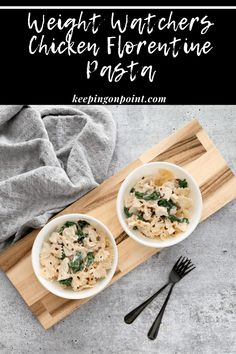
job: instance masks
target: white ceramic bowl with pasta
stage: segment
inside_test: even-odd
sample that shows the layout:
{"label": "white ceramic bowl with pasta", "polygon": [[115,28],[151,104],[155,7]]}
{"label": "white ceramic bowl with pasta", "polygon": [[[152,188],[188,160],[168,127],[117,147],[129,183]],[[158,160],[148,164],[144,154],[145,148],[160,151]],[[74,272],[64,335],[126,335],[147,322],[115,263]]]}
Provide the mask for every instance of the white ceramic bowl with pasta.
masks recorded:
{"label": "white ceramic bowl with pasta", "polygon": [[[70,299],[81,299],[91,297],[95,295],[104,289],[108,284],[111,280],[116,270],[118,261],[118,250],[113,236],[109,229],[101,222],[93,217],[83,214],[66,214],[53,219],[44,226],[37,236],[34,242],[32,250],[32,264],[34,272],[36,276],[39,281],[47,290],[56,295],[63,298]],[[106,271],[106,275],[104,278],[98,279],[96,283],[93,287],[84,289],[78,291],[74,291],[71,287],[64,288],[58,281],[54,280],[49,280],[42,276],[42,265],[40,261],[40,253],[44,244],[48,241],[49,237],[58,227],[64,223],[68,222],[77,222],[78,220],[82,220],[88,223],[105,236],[105,238],[109,240],[109,244],[111,245],[112,253],[112,257],[110,269]]]}
{"label": "white ceramic bowl with pasta", "polygon": [[[200,190],[194,178],[184,169],[177,165],[166,162],[151,162],[143,165],[137,168],[131,173],[126,178],[122,184],[118,193],[117,202],[117,213],[119,221],[124,231],[134,240],[145,246],[156,248],[165,248],[177,244],[185,239],[194,231],[200,220],[202,212],[202,198]],[[166,214],[166,216],[160,216],[161,222],[169,217],[168,222],[175,220],[183,221],[182,227],[186,221],[187,225],[185,225],[186,230],[177,233],[171,237],[168,236],[166,239],[154,238],[147,237],[142,231],[141,227],[135,226],[147,221],[143,217],[142,213],[142,221],[137,221],[137,215],[135,215],[134,220],[136,217],[136,222],[129,222],[127,219],[132,220],[132,214],[128,211],[136,209],[128,209],[124,206],[127,200],[127,196],[131,193],[136,194],[132,196],[135,201],[137,206],[140,201],[136,199],[139,197],[143,197],[142,193],[136,192],[134,186],[138,186],[139,180],[149,178],[149,176],[155,176],[162,171],[169,171],[177,179],[174,181],[183,181],[186,185],[189,193],[191,198],[191,205],[189,218],[182,218],[182,220],[174,215]],[[156,201],[152,201],[152,205],[159,204],[158,199],[160,194],[155,191],[151,196]],[[177,209],[177,203],[176,205],[170,201]],[[145,197],[150,200],[150,195]],[[129,225],[135,225],[132,229]],[[176,222],[174,223],[179,225],[181,224]],[[174,225],[170,225],[171,228]]]}

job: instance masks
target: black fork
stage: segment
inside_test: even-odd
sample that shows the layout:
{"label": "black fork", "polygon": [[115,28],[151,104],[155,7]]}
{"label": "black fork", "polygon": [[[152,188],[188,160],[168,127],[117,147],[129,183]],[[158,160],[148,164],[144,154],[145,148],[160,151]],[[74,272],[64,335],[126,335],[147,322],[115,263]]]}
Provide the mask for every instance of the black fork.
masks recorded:
{"label": "black fork", "polygon": [[166,284],[140,305],[133,310],[125,316],[124,320],[127,324],[131,324],[148,305],[169,285],[171,284],[171,287],[164,303],[153,324],[148,333],[148,337],[151,339],[155,339],[158,333],[158,332],[164,312],[172,291],[175,284],[180,280],[187,274],[195,268],[190,259],[181,256],[175,264],[172,269],[169,275],[169,280],[167,284]]}
{"label": "black fork", "polygon": [[169,276],[169,283],[171,283],[171,287],[163,305],[159,312],[150,329],[149,328],[148,337],[149,339],[154,340],[157,336],[161,323],[164,312],[168,302],[174,286],[180,280],[186,275],[194,269],[195,269],[195,267],[191,262],[191,260],[186,258],[186,259],[181,256],[174,266]]}

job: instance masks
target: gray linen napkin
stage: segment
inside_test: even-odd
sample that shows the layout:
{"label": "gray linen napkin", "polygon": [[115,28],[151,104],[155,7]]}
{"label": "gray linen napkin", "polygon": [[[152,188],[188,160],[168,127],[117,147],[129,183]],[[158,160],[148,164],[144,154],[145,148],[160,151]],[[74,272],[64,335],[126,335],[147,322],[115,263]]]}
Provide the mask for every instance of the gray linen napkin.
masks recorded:
{"label": "gray linen napkin", "polygon": [[81,106],[79,110],[73,108],[54,106],[45,109],[39,112],[29,107],[17,106],[0,106],[0,249],[10,242],[16,241],[31,228],[38,228],[43,226],[53,214],[58,212],[87,192],[98,185],[101,181],[105,179],[115,146],[116,136],[116,127],[110,112],[99,106]]}

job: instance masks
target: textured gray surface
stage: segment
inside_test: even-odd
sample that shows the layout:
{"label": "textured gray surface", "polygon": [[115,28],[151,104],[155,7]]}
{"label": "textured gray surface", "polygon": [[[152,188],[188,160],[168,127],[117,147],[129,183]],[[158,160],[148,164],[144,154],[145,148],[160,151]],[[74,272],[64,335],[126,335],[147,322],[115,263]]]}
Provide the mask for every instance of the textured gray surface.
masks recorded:
{"label": "textured gray surface", "polygon": [[[6,278],[4,274],[0,273],[0,318],[1,324],[0,353],[45,353],[114,354],[144,353],[173,354],[236,354],[236,249],[235,245],[236,211],[236,202],[233,202],[201,224],[189,238],[180,244],[163,251],[159,256],[155,256],[100,294],[87,304],[46,332],[41,327],[16,291]],[[108,106],[114,115],[118,126],[118,144],[110,171],[110,175],[140,155],[139,154],[153,145],[194,117],[198,118],[224,156],[236,173],[236,106]],[[147,339],[146,334],[164,298],[164,294],[130,326],[124,325],[123,316],[130,310],[166,281],[169,270],[179,255],[190,256],[197,266],[196,270],[177,285],[169,302],[157,340],[152,342]]]}

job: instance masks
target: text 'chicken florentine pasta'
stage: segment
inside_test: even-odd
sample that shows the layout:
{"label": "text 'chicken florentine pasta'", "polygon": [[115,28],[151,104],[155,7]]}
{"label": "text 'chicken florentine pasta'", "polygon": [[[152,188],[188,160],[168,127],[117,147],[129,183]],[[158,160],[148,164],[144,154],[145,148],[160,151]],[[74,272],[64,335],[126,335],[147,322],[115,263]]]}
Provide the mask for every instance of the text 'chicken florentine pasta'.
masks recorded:
{"label": "text 'chicken florentine pasta'", "polygon": [[59,282],[62,286],[71,288],[75,291],[79,291],[83,289],[94,287],[99,279],[107,277],[107,271],[111,269],[112,265],[113,253],[112,246],[110,240],[93,226],[85,220],[80,220],[76,222],[68,221],[56,229],[43,244],[40,254],[40,262],[42,267],[41,274],[46,279]]}
{"label": "text 'chicken florentine pasta'", "polygon": [[189,223],[190,212],[192,205],[191,191],[189,187],[186,179],[177,179],[170,170],[161,169],[156,176],[150,175],[152,176],[143,177],[133,186],[124,201],[124,212],[126,216],[128,225],[130,229],[137,230],[143,235],[152,239],[159,239],[164,240],[171,237],[174,237],[180,233],[186,231]]}

